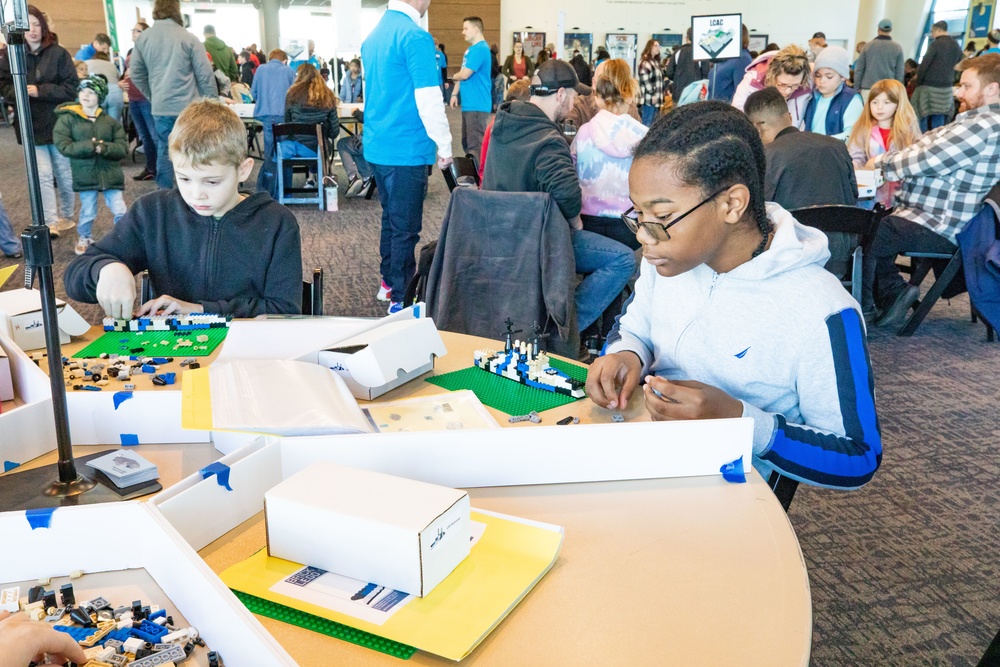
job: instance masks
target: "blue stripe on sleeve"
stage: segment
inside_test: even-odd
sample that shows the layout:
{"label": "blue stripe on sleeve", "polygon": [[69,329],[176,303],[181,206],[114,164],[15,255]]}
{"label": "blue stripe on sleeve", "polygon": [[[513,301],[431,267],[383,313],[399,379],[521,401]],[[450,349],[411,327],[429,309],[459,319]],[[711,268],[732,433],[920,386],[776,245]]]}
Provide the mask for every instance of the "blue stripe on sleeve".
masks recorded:
{"label": "blue stripe on sleeve", "polygon": [[777,429],[772,447],[762,457],[782,473],[804,482],[840,488],[856,488],[868,482],[880,465],[882,452],[879,424],[874,403],[874,382],[861,319],[854,309],[846,309],[826,320],[831,342],[840,408],[845,434],[841,436],[787,423],[781,415],[777,415]]}
{"label": "blue stripe on sleeve", "polygon": [[636,295],[636,291],[634,288],[624,303],[619,314],[615,316],[614,323],[605,340],[605,343],[599,356],[603,356],[609,346],[621,340],[620,327],[620,322],[630,304],[631,304]]}

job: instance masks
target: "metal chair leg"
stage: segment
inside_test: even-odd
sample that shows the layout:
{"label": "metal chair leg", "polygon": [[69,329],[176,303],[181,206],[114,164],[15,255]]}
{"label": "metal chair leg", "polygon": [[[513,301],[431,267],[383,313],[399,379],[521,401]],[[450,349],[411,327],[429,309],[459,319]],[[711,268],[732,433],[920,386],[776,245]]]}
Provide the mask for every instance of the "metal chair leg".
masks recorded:
{"label": "metal chair leg", "polygon": [[942,273],[935,282],[923,300],[919,304],[916,310],[898,331],[897,336],[904,337],[911,336],[958,273],[962,266],[961,252],[956,252]]}

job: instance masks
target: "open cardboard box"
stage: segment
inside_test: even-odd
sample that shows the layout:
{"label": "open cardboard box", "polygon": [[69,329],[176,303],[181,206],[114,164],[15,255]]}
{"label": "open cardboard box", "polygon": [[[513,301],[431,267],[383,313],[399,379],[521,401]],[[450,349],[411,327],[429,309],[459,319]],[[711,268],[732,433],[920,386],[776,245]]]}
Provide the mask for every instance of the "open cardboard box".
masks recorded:
{"label": "open cardboard box", "polygon": [[544,426],[513,432],[503,429],[477,431],[474,440],[465,431],[416,432],[285,438],[263,436],[219,461],[229,469],[229,491],[213,477],[206,479],[200,474],[193,474],[149,501],[197,551],[263,510],[265,492],[316,461],[326,461],[455,488],[462,488],[718,475],[722,466],[742,457],[745,470],[751,466],[753,420],[737,419],[586,425],[573,426],[570,438],[565,427]]}
{"label": "open cardboard box", "polygon": [[[0,532],[8,545],[17,545],[4,551],[3,581],[15,581],[64,576],[77,569],[86,573],[119,571],[143,568],[213,650],[218,651],[228,665],[294,666],[295,662],[164,519],[146,503],[120,503],[58,508],[48,517],[48,527],[33,527],[23,511],[0,513]],[[95,536],[102,531],[124,531],[128,536],[126,545],[105,548],[94,545]]]}
{"label": "open cardboard box", "polygon": [[[43,349],[46,345],[41,310],[41,293],[37,290],[22,289],[0,292],[0,331],[8,335],[23,350]],[[89,330],[90,326],[70,305],[57,298],[56,303],[58,316],[60,344],[70,343],[70,336],[81,336]]]}
{"label": "open cardboard box", "polygon": [[54,449],[56,443],[49,378],[4,332],[0,330],[0,347],[6,355],[9,363],[15,399],[13,410],[8,403],[0,416],[0,470],[9,469],[42,455]]}

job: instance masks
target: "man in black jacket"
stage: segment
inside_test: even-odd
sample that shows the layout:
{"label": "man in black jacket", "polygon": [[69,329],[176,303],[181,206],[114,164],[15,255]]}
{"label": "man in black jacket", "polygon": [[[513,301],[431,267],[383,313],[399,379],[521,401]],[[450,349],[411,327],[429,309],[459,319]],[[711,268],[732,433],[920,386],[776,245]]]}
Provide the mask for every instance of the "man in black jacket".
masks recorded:
{"label": "man in black jacket", "polygon": [[[749,95],[745,105],[745,113],[761,135],[766,155],[765,200],[775,202],[787,210],[822,205],[838,205],[855,206],[857,202],[857,182],[852,160],[843,141],[811,132],[801,132],[794,126],[785,100],[776,88],[769,87]],[[839,277],[847,273],[848,259],[856,243],[845,234],[829,234],[831,258],[825,267]]]}
{"label": "man in black jacket", "polygon": [[923,132],[942,126],[951,120],[955,105],[952,89],[955,84],[956,75],[955,66],[964,59],[962,48],[955,39],[948,34],[948,25],[944,20],[933,24],[931,32],[932,40],[919,66],[916,76],[916,86],[912,98],[912,102]]}
{"label": "man in black jacket", "polygon": [[531,96],[528,102],[515,101],[504,103],[498,110],[492,133],[482,189],[511,192],[548,192],[571,227],[576,271],[587,275],[577,288],[575,297],[580,331],[594,322],[622,290],[635,270],[635,256],[628,247],[614,240],[583,230],[581,221],[582,193],[568,144],[560,132],[560,126],[570,112],[578,94],[590,94],[590,89],[580,83],[573,67],[561,60],[549,59],[536,70],[530,89]]}
{"label": "man in black jacket", "polygon": [[708,78],[710,67],[710,61],[697,61],[693,59],[692,29],[688,27],[685,37],[685,43],[675,51],[668,61],[664,71],[665,77],[671,80],[669,90],[674,100],[678,100],[686,87],[696,81]]}

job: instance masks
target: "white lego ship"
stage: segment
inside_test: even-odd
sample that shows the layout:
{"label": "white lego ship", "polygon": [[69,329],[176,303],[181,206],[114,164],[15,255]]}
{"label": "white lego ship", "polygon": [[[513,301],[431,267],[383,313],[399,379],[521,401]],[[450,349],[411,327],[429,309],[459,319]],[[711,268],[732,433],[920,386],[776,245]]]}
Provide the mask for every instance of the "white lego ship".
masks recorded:
{"label": "white lego ship", "polygon": [[574,379],[550,365],[550,357],[538,349],[539,334],[537,322],[533,327],[534,336],[532,342],[512,340],[512,335],[519,331],[512,331],[513,323],[508,318],[505,351],[499,352],[489,349],[475,350],[474,355],[474,365],[483,370],[531,387],[576,398],[582,398],[586,395],[584,391],[584,383]]}
{"label": "white lego ship", "polygon": [[153,331],[190,331],[214,328],[225,328],[229,326],[230,317],[216,314],[195,313],[184,315],[150,316],[137,318],[129,320],[124,319],[104,318],[103,323],[104,331],[132,332]]}

